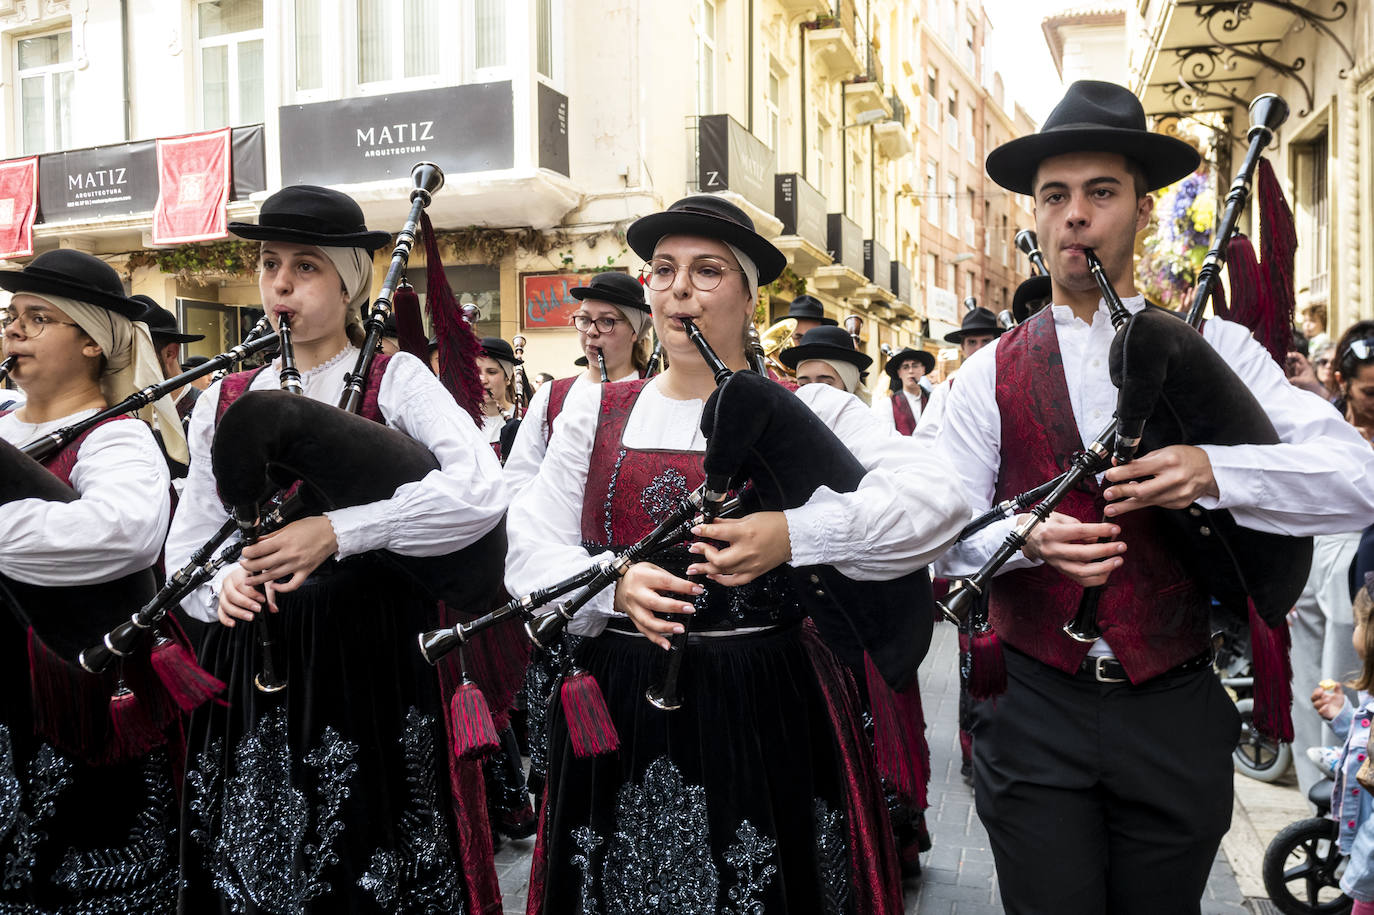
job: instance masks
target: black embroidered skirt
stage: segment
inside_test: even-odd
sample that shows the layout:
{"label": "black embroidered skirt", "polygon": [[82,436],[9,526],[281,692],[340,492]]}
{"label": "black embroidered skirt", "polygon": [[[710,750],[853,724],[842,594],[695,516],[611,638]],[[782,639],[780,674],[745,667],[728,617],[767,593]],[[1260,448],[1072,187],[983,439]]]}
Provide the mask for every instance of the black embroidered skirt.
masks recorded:
{"label": "black embroidered skirt", "polygon": [[[851,883],[855,875],[855,829],[865,841],[881,842],[889,827],[880,813],[854,823],[852,760],[847,761],[799,623],[761,633],[700,639],[687,648],[680,680],[683,707],[663,712],[646,702],[645,690],[660,680],[665,653],[643,638],[609,631],[576,647],[575,660],[598,679],[620,736],[620,751],[592,759],[575,758],[556,690],[551,711],[549,778],[531,888],[530,913],[674,913],[678,915],[760,912],[827,915],[856,911]],[[862,770],[876,789],[870,761]],[[853,684],[830,684],[852,696]]]}
{"label": "black embroidered skirt", "polygon": [[255,623],[213,628],[203,645],[203,665],[228,684],[228,707],[205,705],[192,718],[182,816],[182,913],[447,913],[465,912],[465,884],[451,811],[445,729],[436,675],[418,653],[415,634],[434,625],[434,608],[380,563],[363,559],[323,566],[298,592],[278,596],[281,612],[272,616],[278,669],[289,683],[283,691],[266,695],[252,685],[259,666]]}

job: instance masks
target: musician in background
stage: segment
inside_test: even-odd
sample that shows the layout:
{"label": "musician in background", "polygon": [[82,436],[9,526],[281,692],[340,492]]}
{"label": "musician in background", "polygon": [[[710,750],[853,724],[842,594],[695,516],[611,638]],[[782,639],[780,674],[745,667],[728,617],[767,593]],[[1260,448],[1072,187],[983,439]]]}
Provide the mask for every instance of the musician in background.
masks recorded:
{"label": "musician in background", "polygon": [[[1225,508],[1244,526],[1293,536],[1358,528],[1374,513],[1374,452],[1315,396],[1296,390],[1245,327],[1212,317],[1202,333],[1264,407],[1283,445],[1166,446],[1108,471],[1078,516],[1054,513],[992,583],[990,616],[1005,652],[1007,694],[975,712],[973,753],[977,811],[990,834],[1005,908],[1016,913],[1196,913],[1220,841],[1230,824],[1238,713],[1212,671],[1206,595],[1175,552],[1178,539],[1154,524],[1151,506]],[[1134,245],[1154,209],[1150,192],[1194,172],[1200,157],[1183,141],[1148,132],[1141,103],[1126,89],[1107,82],[1075,81],[1039,133],[1003,144],[988,156],[988,172],[1003,188],[1033,196],[1037,234],[1052,277],[1052,304],[969,358],[950,392],[938,439],[980,509],[1057,476],[1065,459],[1109,423],[1118,398],[1107,371],[1114,330],[1082,250],[1091,247],[1130,312],[1146,307],[1134,281]],[[1000,545],[1015,522],[1007,520],[958,543],[936,566],[936,573],[956,579],[973,573]],[[1060,631],[1077,611],[1082,588],[1104,584],[1098,620],[1108,634],[1087,646]]]}
{"label": "musician in background", "polygon": [[[13,607],[0,618],[4,701],[0,705],[0,782],[4,784],[8,819],[0,843],[6,862],[0,907],[14,912],[67,911],[171,913],[176,908],[176,827],[172,757],[180,755],[182,746],[122,747],[111,719],[110,682],[67,666],[31,634]],[[72,249],[60,249],[39,255],[25,270],[0,272],[0,286],[15,294],[0,316],[5,354],[19,356],[11,377],[27,394],[26,404],[0,417],[0,440],[19,447],[86,418],[162,377],[147,328],[135,322],[145,306],[126,297],[118,274],[100,259]],[[89,429],[44,463],[49,471],[79,495],[68,503],[21,497],[0,509],[0,577],[45,588],[100,584],[147,569],[156,562],[167,528],[170,489],[166,464],[146,423],[124,416]],[[46,625],[72,626],[93,644],[116,619],[106,607],[90,604],[82,608],[24,606],[26,614],[89,612],[91,619],[48,620]],[[133,658],[126,670],[141,704],[157,700],[153,686],[137,677],[148,665]],[[162,401],[174,446],[185,447],[175,415]],[[0,471],[13,486],[23,468]],[[10,448],[6,460],[33,463]]]}
{"label": "musician in background", "polygon": [[[700,526],[697,543],[630,566],[616,586],[597,595],[573,619],[569,631],[583,637],[571,657],[595,678],[565,681],[551,723],[550,775],[530,891],[530,913],[643,910],[649,898],[660,911],[719,911],[731,906],[767,912],[816,911],[825,905],[885,915],[901,911],[896,859],[886,831],[870,751],[859,734],[851,682],[817,638],[801,625],[802,609],[781,564],[831,563],[857,578],[891,578],[915,570],[954,536],[968,510],[943,461],[884,434],[861,402],[826,385],[812,383],[794,394],[830,426],[868,470],[858,491],[840,494],[823,487],[802,507]],[[737,207],[711,194],[687,198],[630,226],[629,243],[642,259],[654,324],[670,366],[653,379],[587,387],[568,396],[537,478],[518,495],[511,509],[507,586],[514,594],[557,581],[645,534],[703,479],[701,419],[706,400],[716,389],[713,372],[691,343],[679,318],[692,320],[730,368],[746,368],[746,341],[760,284],[776,279],[786,260]],[[648,706],[644,693],[663,675],[664,651],[687,613],[695,614],[682,665],[684,703],[672,712]],[[602,693],[620,749],[579,759],[573,734],[606,737],[588,711]]]}
{"label": "musician in background", "polygon": [[825,316],[823,303],[815,297],[808,294],[802,294],[795,297],[790,304],[785,318],[793,318],[797,323],[793,333],[794,341],[798,341],[809,331],[820,326],[838,326],[838,320]]}
{"label": "musician in background", "polygon": [[923,384],[926,375],[934,369],[936,362],[934,354],[908,346],[888,358],[884,370],[889,379],[889,398],[874,396],[870,408],[885,426],[904,436],[912,435],[929,401],[928,380]]}
{"label": "musician in background", "polygon": [[[207,356],[199,355],[194,355],[187,358],[180,366],[182,371],[189,371],[209,361]],[[188,383],[202,393],[207,389],[214,379],[209,375],[204,375]]]}
{"label": "musician in background", "polygon": [[[944,340],[959,345],[961,363],[1006,331],[987,308],[975,307],[965,314],[960,329],[945,335]],[[932,446],[936,440],[948,393],[956,378],[952,374],[931,390],[917,419],[914,435],[917,440]],[[1027,281],[1019,286],[1016,294],[1021,295],[1022,288],[1038,281],[1038,277]],[[1043,294],[1048,297],[1048,287]]]}
{"label": "musician in background", "polygon": [[535,476],[546,452],[555,421],[570,394],[587,386],[601,383],[602,375],[598,355],[604,362],[606,375],[612,382],[639,378],[647,367],[649,331],[652,325],[643,287],[637,278],[625,273],[608,271],[595,274],[587,286],[574,287],[568,292],[581,303],[571,320],[578,333],[578,342],[588,363],[586,369],[578,374],[540,386],[533,396],[522,425],[530,431],[518,437],[505,464],[505,478],[512,491],[518,491]]}
{"label": "musician in background", "polygon": [[516,370],[523,360],[518,360],[510,343],[498,337],[482,337],[481,342],[483,352],[477,359],[479,377],[486,394],[482,404],[483,422],[482,428],[490,445],[499,458],[503,457],[502,443],[503,439],[502,433],[508,423],[515,418],[514,403],[515,398],[514,381]]}
{"label": "musician in background", "polygon": [[[158,354],[164,377],[171,378],[181,373],[180,350],[184,344],[204,340],[206,335],[180,333],[175,316],[161,307],[150,296],[136,295],[131,298],[144,304],[147,309],[143,316],[143,322],[147,325]],[[175,406],[184,428],[189,427],[189,417],[202,390],[190,384],[171,392],[167,396]]]}
{"label": "musician in background", "polygon": [[802,336],[798,344],[781,349],[778,357],[782,364],[794,372],[799,387],[814,383],[825,384],[856,396],[866,370],[872,363],[872,357],[856,351],[851,334],[839,326],[819,325]]}
{"label": "musician in background", "polygon": [[[489,849],[459,845],[488,828],[481,809],[460,829],[455,822],[445,763],[448,742],[437,674],[415,650],[415,633],[435,624],[436,606],[417,586],[374,555],[379,549],[412,556],[443,555],[473,543],[499,523],[507,499],[498,464],[474,423],[420,360],[402,353],[376,356],[366,380],[361,415],[414,438],[433,453],[440,467],[381,501],[345,507],[293,522],[244,549],[241,559],[183,602],[189,614],[222,624],[206,635],[203,663],[228,684],[228,707],[209,706],[192,716],[183,807],[182,912],[463,911],[473,882],[494,877]],[[230,223],[231,233],[261,242],[259,291],[274,328],[289,315],[304,396],[331,405],[338,401],[364,341],[359,313],[371,290],[373,251],[389,243],[390,233],[367,229],[360,206],[344,194],[322,187],[288,186],[262,204],[258,224]],[[185,492],[167,543],[168,568],[179,568],[225,521],[209,456],[235,444],[214,438],[220,415],[244,392],[276,390],[281,357],[262,369],[230,375],[208,389],[191,425],[192,461]],[[270,624],[287,687],[271,694],[256,691],[257,641]]]}

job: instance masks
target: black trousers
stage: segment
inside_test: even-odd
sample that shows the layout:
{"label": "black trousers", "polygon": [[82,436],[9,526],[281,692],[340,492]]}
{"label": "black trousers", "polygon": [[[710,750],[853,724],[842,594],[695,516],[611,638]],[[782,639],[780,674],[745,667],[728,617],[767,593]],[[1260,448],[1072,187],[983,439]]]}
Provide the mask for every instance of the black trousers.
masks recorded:
{"label": "black trousers", "polygon": [[1008,689],[1004,697],[977,705],[973,724],[976,809],[991,838],[1004,907],[1009,915],[1178,915],[1199,912],[1207,877],[1232,813],[1232,752],[1239,734],[1239,714],[1214,674],[1207,670],[1164,675],[1139,686],[1100,683],[1088,676],[1066,674],[1007,648]]}

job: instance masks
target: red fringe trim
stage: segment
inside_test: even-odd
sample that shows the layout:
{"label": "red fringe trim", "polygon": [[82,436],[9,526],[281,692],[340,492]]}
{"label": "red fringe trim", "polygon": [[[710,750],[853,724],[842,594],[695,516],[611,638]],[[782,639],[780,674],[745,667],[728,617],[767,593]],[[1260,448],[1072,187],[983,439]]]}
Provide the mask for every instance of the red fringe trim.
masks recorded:
{"label": "red fringe trim", "polygon": [[926,785],[929,775],[928,752],[924,735],[924,721],[921,713],[918,683],[903,693],[895,693],[878,672],[870,657],[865,653],[865,675],[870,708],[874,721],[874,744],[875,762],[879,773],[905,804],[923,809],[926,805]]}
{"label": "red fringe trim", "polygon": [[[200,666],[187,648],[170,638],[161,638],[153,645],[150,659],[153,670],[171,698],[182,711],[189,713],[208,700],[214,699],[226,689],[226,685]],[[228,705],[224,700],[218,699],[219,704]]]}
{"label": "red fringe trim", "polygon": [[1294,738],[1291,714],[1292,701],[1291,636],[1285,621],[1272,628],[1260,618],[1252,600],[1247,599],[1254,682],[1253,724],[1262,736],[1291,744]]}
{"label": "red fringe trim", "polygon": [[122,684],[109,701],[109,709],[117,751],[123,758],[135,758],[143,756],[156,747],[165,743],[165,737],[151,718],[148,710],[134,693]]}
{"label": "red fringe trim", "polygon": [[971,698],[980,701],[996,698],[1006,692],[1007,677],[1003,650],[996,632],[986,625],[973,633],[970,642],[970,668],[968,691]]}
{"label": "red fringe trim", "polygon": [[428,342],[424,329],[419,298],[411,285],[403,280],[395,291],[392,302],[397,331],[398,346],[401,350],[415,356],[428,365]]}
{"label": "red fringe trim", "polygon": [[422,232],[426,254],[427,305],[437,338],[441,381],[462,408],[468,412],[479,427],[482,423],[481,405],[485,392],[480,382],[475,360],[481,353],[481,343],[465,320],[445,274],[441,254],[428,213],[422,212]]}
{"label": "red fringe trim", "polygon": [[564,678],[560,688],[560,698],[574,754],[577,758],[586,758],[612,752],[619,748],[618,734],[606,706],[602,692],[594,676],[585,670],[575,669]]}
{"label": "red fringe trim", "polygon": [[500,743],[487,702],[480,688],[473,681],[465,679],[455,690],[450,705],[450,712],[453,755],[459,759],[469,759],[484,755],[498,748]]}

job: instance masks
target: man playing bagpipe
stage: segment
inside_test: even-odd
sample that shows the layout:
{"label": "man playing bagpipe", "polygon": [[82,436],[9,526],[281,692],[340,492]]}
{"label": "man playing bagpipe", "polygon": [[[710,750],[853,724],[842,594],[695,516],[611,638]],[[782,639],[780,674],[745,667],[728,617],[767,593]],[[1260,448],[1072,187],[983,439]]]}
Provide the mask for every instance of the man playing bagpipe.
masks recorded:
{"label": "man playing bagpipe", "polygon": [[[1210,866],[1232,815],[1232,754],[1240,718],[1210,666],[1209,598],[1235,565],[1244,581],[1238,611],[1249,614],[1257,668],[1257,725],[1275,730],[1288,713],[1283,659],[1291,578],[1300,588],[1311,534],[1362,526],[1374,513],[1374,453],[1320,400],[1289,385],[1276,361],[1239,325],[1213,317],[1199,333],[1177,317],[1147,304],[1134,285],[1134,245],[1154,206],[1148,192],[1191,174],[1200,157],[1181,140],[1147,132],[1142,105],[1128,90],[1106,82],[1073,83],[1039,134],[1010,141],[988,155],[988,172],[1004,188],[1034,197],[1037,233],[1052,277],[1052,304],[971,357],[951,388],[939,438],[978,507],[1008,498],[1056,477],[1114,415],[1122,422],[1134,406],[1116,390],[1148,371],[1166,372],[1160,410],[1149,418],[1138,457],[1096,476],[1089,472],[990,583],[990,618],[1005,659],[1006,695],[977,707],[973,728],[976,807],[991,837],[1004,902],[1009,913],[1197,913]],[[1007,519],[966,538],[937,563],[938,575],[966,577],[997,549],[1017,522]],[[1197,346],[1230,380],[1227,385],[1192,383],[1191,401],[1176,395],[1205,359],[1174,360],[1182,347]],[[1200,418],[1183,444],[1149,441],[1156,424],[1184,414]],[[1196,561],[1223,533],[1234,542],[1278,543],[1271,553],[1239,547],[1228,560]],[[1104,291],[1088,267],[1094,255],[1126,311],[1118,337]],[[1252,445],[1229,433],[1230,416],[1256,415]],[[1084,608],[1095,608],[1094,628],[1082,625]],[[1131,438],[1122,424],[1116,446]]]}

